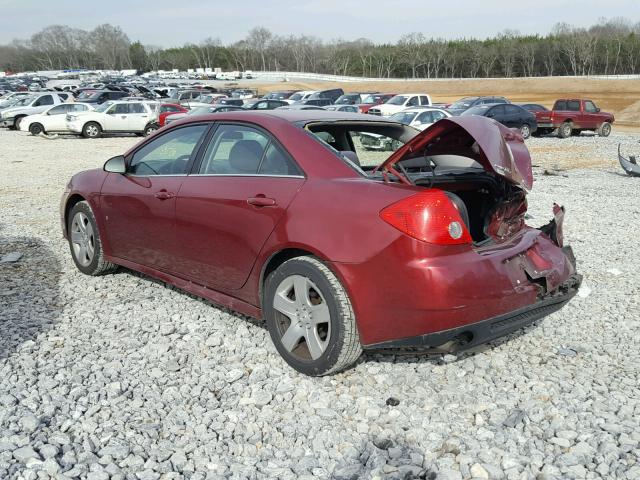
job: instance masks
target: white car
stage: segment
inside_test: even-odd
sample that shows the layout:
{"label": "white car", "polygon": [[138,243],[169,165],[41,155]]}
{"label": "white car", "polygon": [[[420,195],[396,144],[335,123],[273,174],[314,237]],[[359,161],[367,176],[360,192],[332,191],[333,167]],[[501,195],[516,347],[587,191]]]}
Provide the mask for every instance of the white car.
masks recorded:
{"label": "white car", "polygon": [[443,118],[451,117],[451,114],[443,109],[426,107],[428,108],[410,108],[394,114],[389,117],[389,119],[403,124],[411,126],[419,130],[423,130],[430,126],[434,123]]}
{"label": "white car", "polygon": [[93,106],[81,103],[65,103],[50,107],[41,113],[27,116],[22,119],[19,127],[21,131],[29,132],[33,135],[37,135],[41,133],[52,133],[69,132],[66,120],[66,115],[71,114],[85,112],[93,110]]}
{"label": "white car", "polygon": [[312,91],[299,91],[295,93],[288,98],[283,100],[291,104],[293,104],[307,99],[313,94],[317,92],[319,92],[315,90],[310,90]]}
{"label": "white car", "polygon": [[17,102],[8,108],[3,109],[0,113],[0,126],[9,128],[18,129],[23,118],[32,115],[40,113],[52,106],[61,104],[68,100],[71,94],[67,92],[43,92],[45,93],[33,94],[22,98]]}
{"label": "white car", "polygon": [[[401,111],[390,116],[389,119],[415,128],[422,131],[439,120],[453,116],[448,112],[438,108],[430,108],[412,108]],[[360,135],[360,142],[365,150],[382,151],[393,151],[399,146],[396,142],[385,136],[368,132],[362,132]]]}
{"label": "white car", "polygon": [[429,95],[422,93],[406,93],[397,95],[388,100],[386,103],[378,105],[369,109],[368,113],[374,115],[389,116],[408,108],[422,106],[428,106],[432,103]]}
{"label": "white car", "polygon": [[134,133],[140,135],[147,135],[158,129],[156,124],[158,103],[154,102],[116,101],[107,101],[92,111],[70,114],[66,116],[68,130],[88,138],[95,138],[100,136],[104,133]]}

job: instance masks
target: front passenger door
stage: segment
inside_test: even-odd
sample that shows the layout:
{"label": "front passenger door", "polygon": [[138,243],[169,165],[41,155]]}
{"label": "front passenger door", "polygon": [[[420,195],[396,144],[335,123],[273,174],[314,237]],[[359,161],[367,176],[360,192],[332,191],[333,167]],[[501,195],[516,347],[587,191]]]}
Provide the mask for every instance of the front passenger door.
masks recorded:
{"label": "front passenger door", "polygon": [[102,187],[101,194],[101,210],[104,216],[106,227],[106,237],[113,256],[142,265],[173,273],[180,246],[176,243],[175,220],[175,211],[176,199],[183,181],[195,158],[201,141],[209,126],[204,124],[186,126],[170,130],[145,143],[126,159],[127,167],[127,174],[109,173]]}

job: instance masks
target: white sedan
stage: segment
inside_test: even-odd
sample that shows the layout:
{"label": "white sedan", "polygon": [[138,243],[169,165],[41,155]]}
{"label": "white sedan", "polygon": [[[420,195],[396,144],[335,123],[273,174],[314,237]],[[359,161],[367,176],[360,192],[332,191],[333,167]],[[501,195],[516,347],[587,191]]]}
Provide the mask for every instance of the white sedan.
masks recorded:
{"label": "white sedan", "polygon": [[20,131],[30,132],[33,136],[42,133],[60,133],[69,132],[66,120],[66,115],[69,114],[85,112],[93,110],[91,105],[80,103],[66,103],[52,106],[41,113],[24,117],[20,123]]}
{"label": "white sedan", "polygon": [[92,111],[70,114],[66,117],[68,129],[72,132],[88,138],[95,138],[100,136],[104,133],[134,133],[140,135],[147,135],[159,128],[156,126],[158,104],[154,102],[132,101],[110,101],[104,103]]}

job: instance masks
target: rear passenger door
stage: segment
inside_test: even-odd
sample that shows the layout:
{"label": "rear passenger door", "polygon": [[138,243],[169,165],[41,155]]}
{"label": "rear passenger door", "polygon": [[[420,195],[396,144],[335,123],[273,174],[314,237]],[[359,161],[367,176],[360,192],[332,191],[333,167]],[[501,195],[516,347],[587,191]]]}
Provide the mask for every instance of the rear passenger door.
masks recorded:
{"label": "rear passenger door", "polygon": [[241,288],[249,276],[259,252],[304,181],[303,172],[271,134],[250,124],[228,123],[218,125],[208,142],[199,163],[183,183],[176,202],[176,230],[181,247],[179,260],[176,264],[180,276],[217,290],[230,291]]}
{"label": "rear passenger door", "polygon": [[150,120],[151,115],[150,114],[142,103],[135,103],[133,102],[128,104],[129,107],[128,120],[127,124],[130,131],[134,131],[139,132],[143,131]]}

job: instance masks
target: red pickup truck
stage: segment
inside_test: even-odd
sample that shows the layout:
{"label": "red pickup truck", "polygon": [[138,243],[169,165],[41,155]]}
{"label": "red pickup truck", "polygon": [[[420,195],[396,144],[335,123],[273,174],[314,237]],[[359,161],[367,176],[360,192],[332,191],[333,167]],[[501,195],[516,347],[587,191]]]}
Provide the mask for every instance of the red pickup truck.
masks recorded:
{"label": "red pickup truck", "polygon": [[566,138],[572,135],[579,135],[580,132],[586,130],[596,131],[600,136],[607,137],[611,132],[611,126],[614,121],[614,116],[609,113],[603,112],[597,107],[593,101],[586,99],[560,99],[555,102],[552,111],[535,111],[536,119],[538,124],[537,135],[547,134],[552,132],[557,129],[557,135],[561,138]]}

